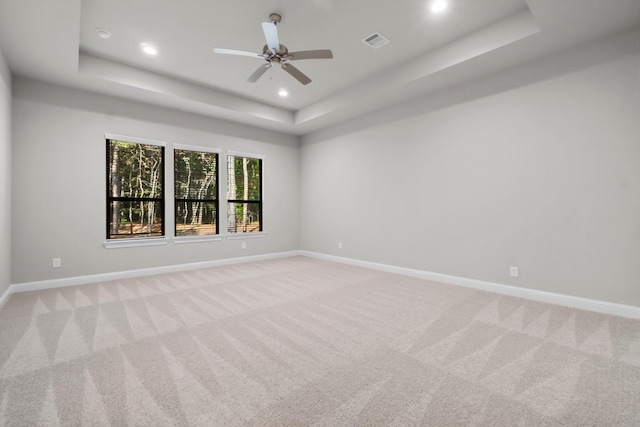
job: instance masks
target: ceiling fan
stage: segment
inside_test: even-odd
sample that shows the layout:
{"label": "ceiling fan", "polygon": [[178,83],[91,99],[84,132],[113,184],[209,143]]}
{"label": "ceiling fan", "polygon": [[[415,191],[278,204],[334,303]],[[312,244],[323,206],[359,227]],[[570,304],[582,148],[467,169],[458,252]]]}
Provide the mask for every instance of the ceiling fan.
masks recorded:
{"label": "ceiling fan", "polygon": [[261,66],[246,80],[249,82],[256,82],[274,63],[280,64],[281,68],[305,86],[310,83],[311,79],[294,66],[289,63],[289,61],[308,59],[328,59],[333,58],[332,51],[327,49],[323,50],[312,50],[293,52],[289,52],[286,46],[279,43],[277,28],[277,24],[281,21],[281,14],[273,13],[269,15],[270,22],[263,22],[262,26],[267,44],[263,48],[262,53],[256,53],[231,49],[213,48],[214,53],[248,56],[262,59],[267,62]]}

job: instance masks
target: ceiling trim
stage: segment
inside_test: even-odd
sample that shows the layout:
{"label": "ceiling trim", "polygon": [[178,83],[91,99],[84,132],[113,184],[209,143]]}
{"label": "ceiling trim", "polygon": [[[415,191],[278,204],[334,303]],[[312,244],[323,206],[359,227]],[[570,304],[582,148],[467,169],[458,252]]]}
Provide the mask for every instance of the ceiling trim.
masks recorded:
{"label": "ceiling trim", "polygon": [[540,28],[529,9],[525,8],[521,11],[480,30],[470,33],[455,41],[392,69],[389,73],[373,77],[322,101],[297,111],[295,115],[295,125],[300,126],[328,116],[342,115],[344,119],[351,118],[397,102],[398,92],[405,88],[411,88],[413,96],[424,94],[424,91],[415,91],[411,84],[419,81],[423,81],[448,68],[463,64],[468,61],[527,38],[540,32]]}
{"label": "ceiling trim", "polygon": [[337,94],[295,112],[201,85],[130,66],[80,50],[78,60],[78,72],[84,75],[181,100],[183,104],[193,104],[194,108],[206,109],[208,113],[234,120],[250,117],[260,125],[278,129],[286,133],[303,134],[324,125],[327,121],[336,122],[336,116],[341,115],[340,120],[346,120],[386,106],[396,101],[394,94],[398,89],[420,80],[424,80],[443,70],[460,64],[538,33],[540,29],[528,7],[521,11],[421,56],[392,68],[388,72],[372,77]]}
{"label": "ceiling trim", "polygon": [[86,75],[155,93],[180,98],[209,106],[213,109],[248,115],[261,120],[284,125],[294,125],[294,113],[287,110],[244,98],[205,86],[181,80],[116,62],[81,51],[79,55],[78,66],[78,72]]}

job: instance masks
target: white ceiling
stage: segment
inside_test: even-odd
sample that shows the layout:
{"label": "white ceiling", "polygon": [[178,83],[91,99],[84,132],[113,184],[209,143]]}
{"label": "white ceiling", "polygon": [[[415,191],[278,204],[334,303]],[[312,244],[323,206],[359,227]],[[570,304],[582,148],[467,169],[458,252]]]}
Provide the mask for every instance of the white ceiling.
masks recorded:
{"label": "white ceiling", "polygon": [[[430,12],[428,0],[91,0],[0,0],[0,46],[14,74],[92,91],[109,94],[298,135],[309,133],[360,115],[585,42],[640,25],[640,0],[448,0],[449,8],[438,16]],[[260,53],[265,43],[261,25],[273,11],[283,15],[278,28],[280,42],[293,51],[331,48],[335,58],[299,61],[294,64],[314,81],[305,87],[278,67],[271,68],[256,84],[245,80],[262,62],[258,58],[213,54],[214,46]],[[377,31],[392,41],[376,51],[361,41]],[[155,45],[160,53],[152,58],[140,51],[143,41]],[[97,36],[96,28],[108,29],[113,36],[105,40]],[[285,87],[291,95],[281,99],[276,93]]]}

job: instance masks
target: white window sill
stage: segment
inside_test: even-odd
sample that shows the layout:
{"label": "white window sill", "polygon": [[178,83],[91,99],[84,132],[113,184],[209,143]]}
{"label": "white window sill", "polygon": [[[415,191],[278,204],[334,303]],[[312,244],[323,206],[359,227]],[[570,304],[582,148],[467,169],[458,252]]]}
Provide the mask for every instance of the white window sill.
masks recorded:
{"label": "white window sill", "polygon": [[249,232],[245,233],[231,233],[227,234],[225,238],[231,240],[238,239],[257,238],[261,238],[266,237],[267,232]]}
{"label": "white window sill", "polygon": [[165,237],[156,237],[152,238],[130,238],[118,239],[106,240],[104,243],[104,247],[108,249],[120,248],[129,247],[150,246],[165,245],[168,243],[168,239]]}
{"label": "white window sill", "polygon": [[192,243],[205,242],[216,241],[220,241],[224,238],[220,235],[210,235],[208,236],[177,236],[173,238],[173,242],[176,244]]}
{"label": "white window sill", "polygon": [[[233,240],[245,239],[262,238],[266,237],[267,233],[265,232],[249,232],[245,233],[230,233],[224,236],[222,235],[200,236],[178,236],[171,238],[174,244],[196,243],[203,242],[220,241],[224,239]],[[104,247],[107,249],[111,249],[133,247],[154,246],[165,245],[169,243],[169,239],[166,237],[156,237],[154,238],[129,238],[108,240],[104,241]]]}

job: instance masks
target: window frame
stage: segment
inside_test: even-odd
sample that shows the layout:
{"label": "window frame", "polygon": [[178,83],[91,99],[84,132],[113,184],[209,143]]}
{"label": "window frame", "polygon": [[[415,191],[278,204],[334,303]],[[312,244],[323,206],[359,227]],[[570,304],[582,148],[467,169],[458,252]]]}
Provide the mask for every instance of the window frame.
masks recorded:
{"label": "window frame", "polygon": [[[226,180],[225,185],[226,189],[225,194],[226,209],[224,210],[225,220],[225,238],[231,240],[238,239],[257,238],[266,237],[266,232],[264,222],[264,200],[265,188],[264,184],[265,162],[266,156],[257,154],[230,150],[227,150],[225,160],[226,168],[226,172],[225,176]],[[260,230],[252,232],[232,232],[228,230],[228,215],[229,203],[245,203],[244,199],[228,199],[229,174],[228,161],[230,156],[237,157],[242,157],[260,160],[260,199],[258,202],[250,200],[246,203],[259,204],[260,220]]]}
{"label": "window frame", "polygon": [[[176,244],[195,242],[261,238],[267,235],[264,224],[265,166],[266,155],[257,154],[188,144],[170,143],[163,141],[117,134],[105,133],[103,140],[108,151],[108,140],[118,140],[132,143],[153,145],[162,147],[163,164],[162,173],[162,200],[161,205],[163,226],[163,236],[119,238],[113,239],[106,238],[103,244],[106,249],[141,246],[167,245],[170,241]],[[176,149],[190,150],[215,153],[218,157],[217,164],[217,234],[213,235],[193,236],[175,236],[175,230],[176,221],[175,216],[176,203],[175,198],[175,162],[174,155]],[[246,232],[228,232],[228,156],[256,159],[260,160],[260,201],[248,200],[247,203],[259,203],[260,221],[260,231]],[[105,173],[106,205],[104,223],[106,227],[107,237],[110,230],[109,223],[110,171],[108,163]],[[224,173],[220,172],[223,157],[227,168]],[[167,226],[173,222],[173,230],[169,236],[167,233]],[[243,203],[244,199],[234,199],[234,203]],[[107,151],[104,161],[109,163],[109,155]],[[166,196],[173,193],[173,197]],[[224,202],[225,209],[221,208]]]}
{"label": "window frame", "polygon": [[[225,237],[221,232],[220,221],[221,217],[220,212],[220,189],[221,185],[220,176],[220,159],[222,156],[222,150],[215,148],[191,145],[174,143],[171,148],[172,158],[172,164],[171,168],[172,172],[173,194],[173,240],[176,244],[194,242],[217,241],[221,240]],[[177,220],[176,216],[177,200],[175,194],[175,184],[176,180],[175,171],[175,151],[178,150],[212,153],[217,155],[216,168],[216,191],[216,234],[196,236],[177,236]]]}
{"label": "window frame", "polygon": [[104,244],[104,248],[163,245],[168,243],[168,239],[166,231],[167,216],[166,201],[167,181],[166,183],[167,153],[167,142],[155,140],[108,133],[104,135],[105,151],[105,162],[109,163],[109,145],[111,140],[121,141],[138,144],[158,146],[162,148],[162,166],[161,170],[162,190],[162,195],[160,198],[160,204],[162,223],[162,235],[158,236],[117,238],[109,238],[110,232],[110,204],[113,198],[110,194],[110,167],[106,163],[105,184],[106,195],[105,218],[105,222],[106,232]]}

